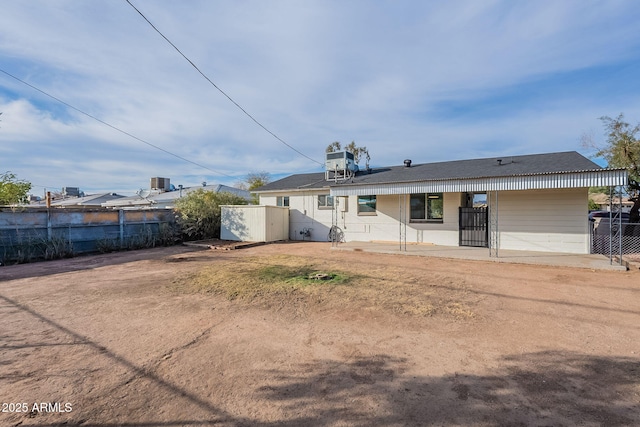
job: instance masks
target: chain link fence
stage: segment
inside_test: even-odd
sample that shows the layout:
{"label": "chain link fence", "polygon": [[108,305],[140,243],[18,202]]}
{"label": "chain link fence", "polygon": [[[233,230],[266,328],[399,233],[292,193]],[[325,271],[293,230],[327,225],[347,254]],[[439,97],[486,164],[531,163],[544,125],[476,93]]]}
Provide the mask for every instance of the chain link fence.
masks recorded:
{"label": "chain link fence", "polygon": [[616,256],[621,254],[636,259],[640,259],[640,223],[620,222],[614,218],[613,222],[610,222],[608,218],[599,218],[591,222],[591,252],[597,254],[612,255]]}

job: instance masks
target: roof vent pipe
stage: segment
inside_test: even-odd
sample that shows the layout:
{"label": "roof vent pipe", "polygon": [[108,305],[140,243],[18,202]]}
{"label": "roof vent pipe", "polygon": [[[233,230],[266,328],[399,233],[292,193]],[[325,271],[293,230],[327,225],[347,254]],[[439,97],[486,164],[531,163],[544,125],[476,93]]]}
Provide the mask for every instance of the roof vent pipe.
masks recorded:
{"label": "roof vent pipe", "polygon": [[497,159],[497,161],[498,165],[502,165],[502,159]]}
{"label": "roof vent pipe", "polygon": [[404,166],[407,167],[411,167],[411,165],[412,161],[409,159],[405,159],[404,162]]}

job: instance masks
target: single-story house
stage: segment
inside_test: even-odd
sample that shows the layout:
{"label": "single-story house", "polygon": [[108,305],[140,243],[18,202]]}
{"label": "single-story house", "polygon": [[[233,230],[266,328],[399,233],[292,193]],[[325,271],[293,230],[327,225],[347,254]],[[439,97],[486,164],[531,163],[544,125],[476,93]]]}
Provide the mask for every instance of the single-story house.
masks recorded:
{"label": "single-story house", "polygon": [[[337,238],[342,241],[381,241],[460,246],[475,246],[504,249],[577,253],[590,253],[590,230],[588,220],[588,188],[595,186],[621,186],[627,184],[628,176],[624,169],[604,169],[575,151],[565,152],[414,164],[408,159],[401,165],[361,170],[350,165],[330,163],[328,155],[326,172],[292,175],[256,189],[261,205],[289,207],[289,239],[323,241]],[[340,157],[331,152],[331,158]]]}
{"label": "single-story house", "polygon": [[167,191],[158,189],[146,190],[142,191],[134,196],[125,197],[115,200],[111,200],[102,204],[103,207],[120,209],[135,208],[150,208],[159,209],[174,208],[176,200],[192,192],[200,189],[213,192],[229,192],[243,198],[251,203],[251,193],[245,190],[240,189],[221,184],[209,185],[186,187]]}

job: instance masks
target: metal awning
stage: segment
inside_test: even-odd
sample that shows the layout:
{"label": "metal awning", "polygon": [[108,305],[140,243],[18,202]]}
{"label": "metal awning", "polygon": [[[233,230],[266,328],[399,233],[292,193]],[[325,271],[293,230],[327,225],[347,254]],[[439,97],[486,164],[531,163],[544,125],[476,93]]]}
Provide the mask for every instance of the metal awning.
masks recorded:
{"label": "metal awning", "polygon": [[410,194],[437,192],[445,193],[449,192],[477,192],[523,190],[575,188],[602,186],[610,187],[628,185],[628,172],[624,169],[598,169],[584,171],[549,173],[540,174],[452,179],[427,180],[423,181],[368,184],[342,184],[330,186],[330,194],[334,196],[365,195],[387,195]]}

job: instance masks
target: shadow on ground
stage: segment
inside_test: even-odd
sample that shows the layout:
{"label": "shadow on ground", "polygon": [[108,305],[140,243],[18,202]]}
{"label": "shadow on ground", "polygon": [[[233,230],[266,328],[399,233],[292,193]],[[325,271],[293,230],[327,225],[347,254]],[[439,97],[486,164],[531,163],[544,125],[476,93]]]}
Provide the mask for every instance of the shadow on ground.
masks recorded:
{"label": "shadow on ground", "polygon": [[382,355],[345,361],[321,361],[307,366],[309,374],[302,377],[291,377],[285,372],[270,372],[274,384],[261,388],[263,398],[285,406],[285,413],[302,415],[277,424],[281,426],[312,426],[331,425],[337,422],[355,426],[420,425],[594,425],[621,426],[640,425],[640,359],[610,357],[596,357],[564,352],[540,352],[507,357],[503,359],[503,366],[490,375],[447,375],[439,377],[408,377],[403,373],[405,361]]}
{"label": "shadow on ground", "polygon": [[[71,258],[42,261],[24,264],[0,266],[0,282],[35,277],[40,277],[77,271],[89,270],[108,266],[151,260],[163,260],[167,262],[178,262],[187,260],[187,256],[179,257],[192,252],[203,251],[203,248],[190,247],[179,245],[174,246],[116,252],[104,254],[91,254],[81,255]],[[205,256],[199,259],[204,260]],[[171,258],[173,256],[178,258]]]}
{"label": "shadow on ground", "polygon": [[[27,336],[22,338],[3,332],[0,336],[0,387],[9,387],[25,379],[10,368],[13,363],[32,354],[20,353],[35,347],[43,349],[67,347],[84,351],[88,359],[106,358],[113,369],[120,369],[128,373],[114,388],[82,413],[73,413],[62,423],[56,424],[40,415],[18,419],[11,425],[32,426],[52,425],[109,427],[114,426],[247,425],[254,426],[315,426],[338,425],[361,426],[429,426],[466,425],[483,426],[506,425],[591,425],[624,426],[640,425],[640,359],[628,357],[607,357],[568,352],[552,351],[505,356],[494,369],[481,375],[454,373],[437,376],[412,376],[412,361],[384,354],[335,360],[321,360],[295,366],[296,375],[286,370],[255,371],[256,387],[240,396],[250,395],[268,409],[277,409],[280,419],[265,422],[259,415],[251,416],[232,413],[211,398],[200,388],[177,384],[158,373],[156,364],[142,366],[100,343],[13,299],[0,295],[0,310],[6,319],[36,318],[49,338],[34,342]],[[118,396],[147,391],[147,402],[135,415],[130,412],[118,412],[117,403],[123,400]],[[179,402],[186,415],[151,421],[167,402]],[[111,422],[95,421],[104,418],[107,409],[127,421]],[[75,367],[64,375],[80,375]],[[207,375],[204,366],[196,375]],[[107,408],[107,404],[98,402],[112,402],[115,408]]]}

